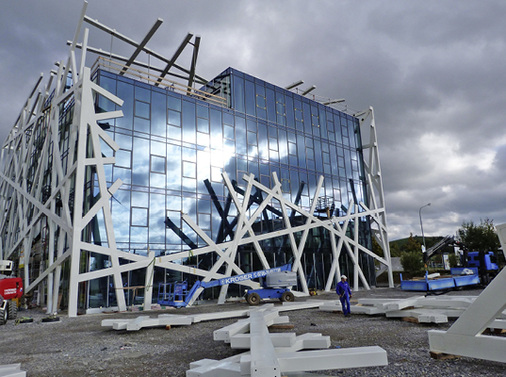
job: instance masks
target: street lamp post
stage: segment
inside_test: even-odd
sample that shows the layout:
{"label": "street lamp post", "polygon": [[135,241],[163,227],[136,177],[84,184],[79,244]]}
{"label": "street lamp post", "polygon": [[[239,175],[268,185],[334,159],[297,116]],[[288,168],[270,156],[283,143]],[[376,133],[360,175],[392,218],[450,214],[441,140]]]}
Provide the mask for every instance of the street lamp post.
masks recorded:
{"label": "street lamp post", "polygon": [[419,208],[419,215],[421,231],[422,235],[423,249],[422,248],[424,264],[426,265],[427,259],[426,251],[426,247],[424,235],[422,219],[421,211],[422,209],[431,205],[431,203],[429,203]]}

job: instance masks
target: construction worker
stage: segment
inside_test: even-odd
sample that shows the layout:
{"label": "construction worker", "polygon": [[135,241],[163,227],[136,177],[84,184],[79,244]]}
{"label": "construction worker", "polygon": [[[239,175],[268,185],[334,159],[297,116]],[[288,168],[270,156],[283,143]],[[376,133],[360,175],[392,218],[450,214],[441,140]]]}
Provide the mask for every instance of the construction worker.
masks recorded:
{"label": "construction worker", "polygon": [[347,281],[347,277],[344,275],[341,276],[341,281],[337,284],[336,288],[336,292],[339,296],[342,305],[343,313],[345,317],[349,317],[350,315],[350,299],[352,296],[351,290],[349,285]]}

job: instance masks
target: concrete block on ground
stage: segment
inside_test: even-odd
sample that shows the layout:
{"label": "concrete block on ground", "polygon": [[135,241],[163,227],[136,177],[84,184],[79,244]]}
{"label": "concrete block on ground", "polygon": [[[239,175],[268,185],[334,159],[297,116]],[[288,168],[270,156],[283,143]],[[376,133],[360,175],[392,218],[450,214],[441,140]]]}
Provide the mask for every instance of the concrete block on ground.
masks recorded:
{"label": "concrete block on ground", "polygon": [[223,319],[245,317],[249,315],[249,309],[243,309],[245,310],[230,311],[207,313],[197,314],[193,315],[194,323],[205,321],[209,321]]}
{"label": "concrete block on ground", "polygon": [[[274,347],[290,347],[295,343],[296,339],[296,333],[273,333],[269,335],[270,339]],[[231,348],[236,349],[250,349],[251,341],[251,334],[238,334],[233,336],[230,340],[230,344]]]}
{"label": "concrete block on ground", "polygon": [[240,377],[240,364],[236,362],[224,361],[208,359],[204,359],[190,364],[190,369],[186,371],[186,377]]}
{"label": "concrete block on ground", "polygon": [[19,363],[15,364],[10,364],[0,365],[0,377],[26,377],[26,372],[21,370],[21,365],[22,364]]}
{"label": "concrete block on ground", "polygon": [[279,364],[283,373],[302,371],[314,371],[332,369],[344,369],[351,368],[381,366],[388,365],[387,354],[385,350],[377,346],[364,347],[341,349],[296,352],[279,355]]}

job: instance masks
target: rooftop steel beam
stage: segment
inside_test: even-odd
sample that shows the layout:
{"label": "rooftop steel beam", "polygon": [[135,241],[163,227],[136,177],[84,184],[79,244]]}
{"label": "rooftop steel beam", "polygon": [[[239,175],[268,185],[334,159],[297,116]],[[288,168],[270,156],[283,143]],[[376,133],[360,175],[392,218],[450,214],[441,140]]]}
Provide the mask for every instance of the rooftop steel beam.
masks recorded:
{"label": "rooftop steel beam", "polygon": [[151,38],[159,27],[163,22],[163,20],[159,18],[157,20],[150,30],[146,35],[142,41],[137,47],[135,51],[128,60],[125,65],[126,66],[120,73],[120,75],[124,75],[124,74],[129,66],[135,61],[135,59],[140,53],[144,48],[147,43]]}
{"label": "rooftop steel beam", "polygon": [[155,84],[155,86],[159,86],[163,78],[168,73],[170,69],[181,54],[190,40],[193,36],[193,34],[189,33],[187,35],[178,48],[161,74],[160,77]]}
{"label": "rooftop steel beam", "polygon": [[[197,36],[195,39],[191,65],[190,70],[188,83],[188,87],[191,88],[193,84],[195,76],[196,63],[197,61],[198,53],[200,42],[201,37]],[[190,89],[187,90],[190,91]]]}
{"label": "rooftop steel beam", "polygon": [[[85,16],[84,21],[97,28],[105,32],[110,34],[115,37],[135,47],[139,45],[138,43],[115,30],[110,28],[96,20],[94,20],[87,16]],[[143,51],[164,62],[168,64],[170,63],[170,60],[150,49],[143,46],[142,51]],[[190,71],[174,63],[173,64],[174,67],[190,75]],[[209,81],[197,75],[194,76],[205,83]]]}

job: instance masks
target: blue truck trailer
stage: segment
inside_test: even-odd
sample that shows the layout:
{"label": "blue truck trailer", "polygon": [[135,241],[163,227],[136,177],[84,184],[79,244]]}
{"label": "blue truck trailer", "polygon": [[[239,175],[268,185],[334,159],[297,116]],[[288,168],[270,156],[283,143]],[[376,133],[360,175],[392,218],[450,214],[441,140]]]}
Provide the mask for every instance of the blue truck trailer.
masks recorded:
{"label": "blue truck trailer", "polygon": [[[401,289],[412,291],[439,291],[476,285],[481,283],[488,284],[489,280],[479,276],[490,275],[495,276],[499,270],[498,266],[495,262],[495,255],[492,251],[481,253],[484,255],[480,256],[480,252],[468,252],[464,267],[450,268],[450,276],[441,276],[433,277],[426,272],[423,278],[408,280],[404,280],[400,274],[401,284]],[[484,268],[480,270],[481,262],[482,259]]]}

